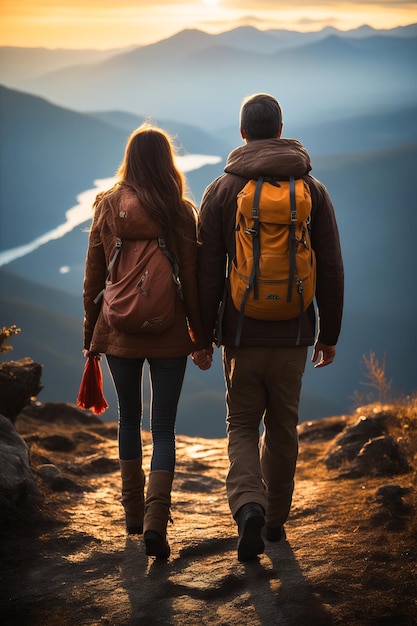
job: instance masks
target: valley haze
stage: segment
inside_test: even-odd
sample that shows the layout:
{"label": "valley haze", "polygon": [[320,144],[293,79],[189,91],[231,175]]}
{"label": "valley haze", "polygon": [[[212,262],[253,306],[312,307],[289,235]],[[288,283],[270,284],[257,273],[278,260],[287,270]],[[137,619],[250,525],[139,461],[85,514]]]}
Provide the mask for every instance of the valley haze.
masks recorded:
{"label": "valley haze", "polygon": [[[112,178],[120,163],[127,137],[144,119],[151,119],[174,135],[181,157],[197,154],[220,158],[186,173],[193,199],[198,203],[206,186],[222,172],[228,153],[241,142],[238,130],[238,116],[242,99],[253,92],[268,91],[279,99],[284,109],[284,136],[298,138],[310,153],[314,176],[323,181],[332,196],[340,231],[346,274],[345,316],[336,360],[332,367],[318,372],[307,362],[300,412],[302,421],[349,412],[356,390],[366,395],[369,389],[363,386],[362,358],[373,350],[381,361],[386,356],[387,377],[392,380],[392,394],[404,395],[415,392],[414,356],[417,348],[414,234],[415,210],[414,186],[417,134],[417,24],[385,31],[364,28],[346,32],[326,28],[318,32],[261,31],[247,26],[215,35],[189,29],[151,45],[112,51],[91,51],[0,48],[1,145],[0,150],[0,253],[29,243],[60,226],[81,193],[93,188],[96,180]],[[41,401],[75,401],[84,362],[82,354],[82,283],[89,222],[0,267],[0,325],[17,324],[23,332],[13,339],[14,350],[6,356],[16,359],[28,356],[44,365]],[[177,431],[191,436],[224,437],[224,389],[220,354],[217,350],[213,369],[203,373],[189,363],[178,415]],[[105,394],[111,406],[104,419],[116,420],[116,401],[105,365]]]}

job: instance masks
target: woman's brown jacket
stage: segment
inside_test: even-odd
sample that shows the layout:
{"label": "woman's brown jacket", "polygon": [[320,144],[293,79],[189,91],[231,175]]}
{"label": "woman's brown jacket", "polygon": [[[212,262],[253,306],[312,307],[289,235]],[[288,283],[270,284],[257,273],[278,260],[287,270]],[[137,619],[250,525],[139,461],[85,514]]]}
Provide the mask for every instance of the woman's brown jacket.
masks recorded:
{"label": "woman's brown jacket", "polygon": [[116,237],[123,239],[148,239],[165,236],[160,226],[149,218],[134,191],[126,190],[118,206],[111,209],[107,203],[101,203],[95,212],[91,228],[86,261],[83,294],[85,315],[84,320],[84,348],[93,352],[109,354],[116,356],[147,358],[184,356],[203,346],[203,335],[199,310],[197,288],[197,241],[196,226],[190,223],[186,237],[179,247],[180,278],[183,291],[183,301],[178,295],[174,325],[160,335],[132,334],[125,334],[109,327],[101,316],[101,302],[95,304],[94,300],[104,287],[108,264],[114,253]]}

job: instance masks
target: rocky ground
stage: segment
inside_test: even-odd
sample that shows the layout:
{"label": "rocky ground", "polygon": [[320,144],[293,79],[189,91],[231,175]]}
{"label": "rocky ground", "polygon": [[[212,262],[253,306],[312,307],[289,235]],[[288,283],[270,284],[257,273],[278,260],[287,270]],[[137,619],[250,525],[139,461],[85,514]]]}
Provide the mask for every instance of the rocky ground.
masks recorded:
{"label": "rocky ground", "polygon": [[[371,625],[411,626],[417,624],[417,524],[416,519],[417,417],[414,410],[400,415],[396,410],[367,407],[349,416],[323,419],[300,426],[300,453],[292,513],[286,527],[287,540],[268,544],[259,561],[243,564],[236,561],[236,528],[226,503],[224,479],[227,466],[226,439],[202,439],[177,436],[178,458],[173,495],[173,525],[168,528],[172,554],[167,563],[146,558],[142,537],[126,536],[121,502],[116,439],[117,427],[67,405],[29,406],[16,420],[16,428],[29,447],[31,465],[43,497],[35,513],[16,515],[2,525],[0,550],[1,562],[0,618],[2,626],[133,625],[211,626],[246,625],[280,626]],[[145,467],[149,465],[150,435],[144,431]]]}

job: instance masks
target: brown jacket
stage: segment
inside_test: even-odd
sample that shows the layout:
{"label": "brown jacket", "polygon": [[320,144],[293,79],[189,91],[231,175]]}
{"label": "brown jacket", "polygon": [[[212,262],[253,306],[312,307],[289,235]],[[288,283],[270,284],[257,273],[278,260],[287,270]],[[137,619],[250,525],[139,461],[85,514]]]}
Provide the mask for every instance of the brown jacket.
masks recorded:
{"label": "brown jacket", "polygon": [[[324,185],[310,175],[311,166],[309,155],[298,141],[289,139],[268,139],[250,142],[235,149],[228,157],[224,174],[209,185],[204,194],[201,206],[199,236],[202,243],[199,249],[198,277],[200,292],[200,301],[206,346],[211,346],[219,305],[224,293],[227,258],[233,259],[235,252],[235,234],[236,196],[249,179],[257,179],[260,175],[286,178],[291,175],[304,178],[310,188],[312,199],[311,231],[312,245],[316,255],[317,267],[316,301],[319,315],[319,340],[328,345],[335,345],[339,336],[342,318],[344,283],[343,265],[338,232],[334,211],[330,198]],[[300,320],[278,321],[259,321],[245,317],[240,346],[290,346],[296,344]],[[225,307],[223,318],[221,343],[228,346],[235,346],[238,314],[226,289]],[[316,315],[313,303],[302,316],[300,345],[312,345],[315,339]]]}
{"label": "brown jacket", "polygon": [[[198,303],[196,276],[197,260],[197,243],[196,228],[191,224],[185,241],[181,243],[179,254],[180,275],[183,291],[183,301],[178,295],[174,325],[160,335],[126,334],[110,328],[103,319],[101,313],[101,302],[95,305],[94,300],[104,286],[108,264],[114,252],[116,236],[122,239],[149,239],[164,235],[159,226],[148,218],[135,193],[126,190],[118,207],[110,209],[107,205],[96,210],[91,227],[86,263],[83,294],[85,315],[84,322],[84,348],[99,353],[111,354],[115,356],[148,358],[185,356],[202,345],[202,329]],[[103,210],[104,220],[100,219]]]}

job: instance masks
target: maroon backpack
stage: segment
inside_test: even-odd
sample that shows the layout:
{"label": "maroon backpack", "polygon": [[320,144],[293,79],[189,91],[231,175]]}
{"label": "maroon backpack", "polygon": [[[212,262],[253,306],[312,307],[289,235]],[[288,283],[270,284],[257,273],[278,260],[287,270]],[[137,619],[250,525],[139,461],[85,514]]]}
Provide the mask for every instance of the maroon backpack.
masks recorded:
{"label": "maroon backpack", "polygon": [[166,247],[164,239],[160,238],[145,240],[122,240],[117,238],[115,252],[108,266],[105,288],[98,295],[94,301],[98,302],[103,297],[102,315],[107,324],[118,331],[130,334],[160,334],[167,330],[174,322],[177,297],[182,297],[181,284],[179,278],[178,264]]}

